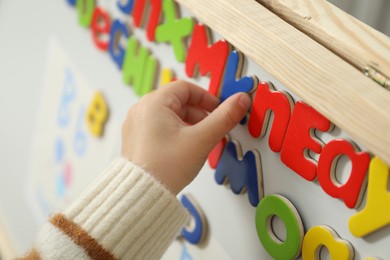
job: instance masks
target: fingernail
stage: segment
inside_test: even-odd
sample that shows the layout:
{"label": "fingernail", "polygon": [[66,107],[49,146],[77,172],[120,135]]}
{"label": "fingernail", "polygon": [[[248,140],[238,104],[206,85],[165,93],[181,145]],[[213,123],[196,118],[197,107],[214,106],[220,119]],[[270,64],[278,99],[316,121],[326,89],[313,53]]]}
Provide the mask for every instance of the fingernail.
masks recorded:
{"label": "fingernail", "polygon": [[238,102],[241,107],[245,110],[247,110],[249,107],[251,103],[251,99],[249,95],[245,93],[243,93],[239,98]]}

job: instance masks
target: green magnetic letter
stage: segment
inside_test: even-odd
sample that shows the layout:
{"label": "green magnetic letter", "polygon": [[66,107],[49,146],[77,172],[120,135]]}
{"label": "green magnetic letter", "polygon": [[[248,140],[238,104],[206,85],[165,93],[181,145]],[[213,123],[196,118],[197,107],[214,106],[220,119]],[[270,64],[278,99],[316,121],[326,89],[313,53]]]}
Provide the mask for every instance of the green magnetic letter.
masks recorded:
{"label": "green magnetic letter", "polygon": [[140,47],[138,42],[134,37],[130,37],[128,41],[126,54],[125,55],[123,66],[123,82],[128,85],[132,84],[137,95],[142,96],[146,94],[152,90],[154,81],[157,64],[156,60],[149,52],[146,48]]}
{"label": "green magnetic letter", "polygon": [[89,27],[91,22],[93,13],[96,5],[95,0],[77,0],[77,4],[78,20],[80,25],[84,27]]}
{"label": "green magnetic letter", "polygon": [[[269,195],[263,198],[258,205],[256,211],[256,227],[258,236],[266,251],[275,259],[280,260],[295,259],[300,255],[303,236],[303,225],[299,215],[293,204],[284,197],[280,195],[272,194],[274,195]],[[273,216],[277,216],[282,220],[286,227],[286,238],[284,242],[277,239],[272,230],[271,220]]]}
{"label": "green magnetic letter", "polygon": [[180,62],[184,62],[186,55],[186,46],[184,42],[184,38],[190,35],[193,31],[194,21],[190,18],[176,19],[176,8],[175,4],[173,0],[163,0],[163,10],[165,17],[165,22],[156,28],[156,42],[170,42],[173,48],[176,60]]}

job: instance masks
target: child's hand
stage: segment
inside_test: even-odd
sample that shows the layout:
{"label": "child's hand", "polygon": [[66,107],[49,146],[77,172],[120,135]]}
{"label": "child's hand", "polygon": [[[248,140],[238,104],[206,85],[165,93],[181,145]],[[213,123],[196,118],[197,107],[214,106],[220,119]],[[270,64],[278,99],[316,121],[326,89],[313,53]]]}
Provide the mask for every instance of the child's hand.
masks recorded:
{"label": "child's hand", "polygon": [[250,105],[250,96],[244,93],[234,95],[219,106],[219,100],[203,89],[185,81],[176,81],[143,97],[136,105],[129,109],[126,119],[122,128],[122,155],[143,168],[151,174],[164,185],[174,194],[178,193],[194,179],[204,164],[210,151],[244,116]]}

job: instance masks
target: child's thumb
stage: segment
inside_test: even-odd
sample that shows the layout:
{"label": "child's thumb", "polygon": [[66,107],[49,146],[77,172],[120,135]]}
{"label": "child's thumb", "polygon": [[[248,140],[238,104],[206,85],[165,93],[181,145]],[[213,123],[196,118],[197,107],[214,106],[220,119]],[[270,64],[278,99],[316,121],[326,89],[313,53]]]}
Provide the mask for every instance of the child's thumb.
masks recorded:
{"label": "child's thumb", "polygon": [[246,114],[248,110],[251,103],[251,100],[249,95],[245,93],[237,93],[226,100],[218,107],[211,113],[199,123],[197,124],[198,130],[198,134],[202,135],[200,140],[204,140],[208,142],[208,145],[214,146],[230,131],[241,121]]}

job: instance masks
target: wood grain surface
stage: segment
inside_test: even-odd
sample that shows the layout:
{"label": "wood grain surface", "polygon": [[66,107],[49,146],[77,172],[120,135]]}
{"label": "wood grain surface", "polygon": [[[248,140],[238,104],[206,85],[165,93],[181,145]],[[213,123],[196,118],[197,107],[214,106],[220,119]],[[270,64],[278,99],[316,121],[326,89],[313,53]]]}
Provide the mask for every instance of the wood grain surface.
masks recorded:
{"label": "wood grain surface", "polygon": [[380,32],[375,30],[357,19],[341,10],[325,0],[302,0],[298,1],[276,0],[256,0],[260,3],[289,23],[311,37],[318,42],[331,50],[363,72],[368,67],[373,68],[390,79],[390,38]]}

